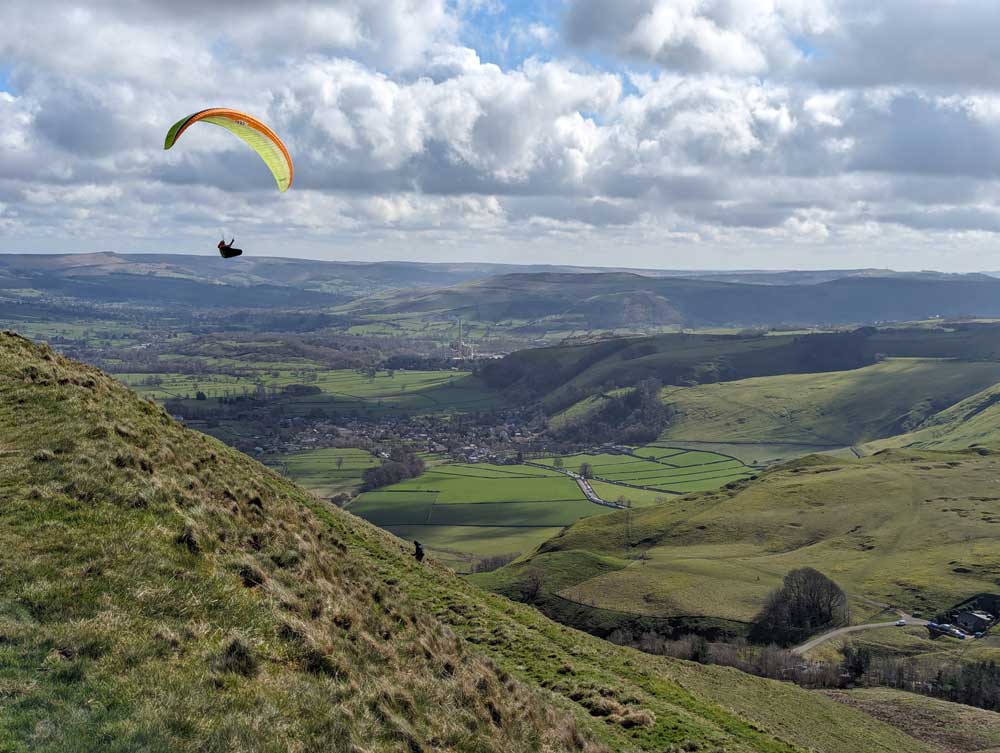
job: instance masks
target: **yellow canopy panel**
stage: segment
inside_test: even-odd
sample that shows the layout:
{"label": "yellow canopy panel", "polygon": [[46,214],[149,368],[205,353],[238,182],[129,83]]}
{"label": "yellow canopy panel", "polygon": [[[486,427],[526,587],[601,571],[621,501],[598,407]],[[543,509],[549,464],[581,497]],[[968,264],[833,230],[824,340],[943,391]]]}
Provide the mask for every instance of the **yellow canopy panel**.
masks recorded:
{"label": "yellow canopy panel", "polygon": [[290,187],[294,176],[294,167],[288,151],[278,136],[266,125],[253,117],[238,111],[222,108],[210,108],[188,116],[180,120],[171,127],[165,139],[164,149],[170,149],[188,127],[195,123],[202,121],[223,127],[243,140],[258,154],[268,167],[275,179],[280,191],[284,192]]}

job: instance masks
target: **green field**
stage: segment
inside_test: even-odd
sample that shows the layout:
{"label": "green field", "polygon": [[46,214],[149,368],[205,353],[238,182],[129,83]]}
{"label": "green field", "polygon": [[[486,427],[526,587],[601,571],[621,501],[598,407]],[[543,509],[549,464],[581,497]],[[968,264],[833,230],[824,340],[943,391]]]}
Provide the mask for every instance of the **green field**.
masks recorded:
{"label": "green field", "polygon": [[498,394],[488,388],[477,378],[466,372],[452,371],[395,371],[391,377],[387,371],[378,372],[373,379],[352,369],[318,370],[306,363],[276,362],[257,362],[239,365],[249,373],[241,377],[220,370],[236,368],[227,358],[215,365],[221,372],[202,375],[163,372],[151,374],[121,373],[114,375],[141,393],[160,400],[172,398],[189,401],[196,406],[195,395],[199,390],[211,399],[256,394],[257,384],[263,384],[269,394],[294,383],[321,389],[321,394],[283,397],[286,413],[292,415],[304,414],[318,407],[344,412],[386,412],[421,413],[481,410],[497,406],[500,401]]}
{"label": "green field", "polygon": [[[464,573],[477,558],[498,554],[526,553],[567,526],[581,519],[611,511],[587,501],[575,481],[559,471],[535,466],[447,463],[432,468],[418,478],[360,495],[347,509],[403,538],[420,540],[437,555]],[[594,489],[604,499],[612,502],[623,496],[638,508],[694,490],[713,489],[731,481],[746,478],[750,471],[737,460],[714,454],[650,446],[638,449],[643,455],[663,458],[658,463],[627,455],[601,454],[581,454],[561,457],[565,468],[575,470],[581,462],[592,462],[598,479],[593,482]],[[538,460],[538,464],[554,466],[555,457]],[[649,485],[641,490],[623,484]]]}
{"label": "green field", "polygon": [[301,486],[324,498],[329,498],[341,493],[353,493],[360,485],[363,471],[378,464],[377,459],[365,450],[353,448],[324,448],[279,456],[271,464],[279,467],[282,472]]}
{"label": "green field", "polygon": [[578,602],[616,611],[655,616],[686,615],[746,621],[760,608],[764,597],[791,568],[814,567],[840,583],[851,594],[930,615],[978,591],[993,591],[1000,572],[1000,459],[978,453],[891,452],[857,461],[814,456],[763,473],[757,483],[679,499],[628,513],[619,512],[580,522],[545,546],[545,552],[499,572],[491,585],[503,592],[528,566],[564,573],[563,559],[577,553],[602,557],[600,566],[589,571],[578,559],[571,578],[555,578],[560,595]]}
{"label": "green field", "polygon": [[939,359],[909,359],[897,358],[856,370],[813,374],[787,374],[688,387],[665,387],[662,398],[677,412],[661,439],[668,443],[677,440],[697,440],[713,442],[797,443],[841,447],[908,431],[941,410],[1000,381],[1000,361],[975,362]]}
{"label": "green field", "polygon": [[857,455],[847,446],[823,444],[758,442],[754,441],[728,442],[696,441],[671,438],[669,441],[664,440],[664,444],[680,448],[713,452],[736,458],[748,465],[761,467],[813,454],[823,454],[851,458]]}
{"label": "green field", "polygon": [[610,511],[586,500],[575,481],[560,473],[530,466],[501,466],[486,464],[445,464],[434,467],[419,477],[382,489],[362,494],[347,507],[349,511],[404,538],[420,540],[434,554],[460,570],[467,570],[472,562],[483,556],[528,552],[565,526],[585,517]]}
{"label": "green field", "polygon": [[[615,454],[609,453],[593,454],[583,453],[560,457],[564,469],[576,471],[582,463],[590,463],[594,477],[609,496],[603,498],[615,501],[620,494],[632,500],[636,506],[647,505],[662,497],[699,491],[712,490],[731,482],[748,478],[753,472],[738,459],[712,452],[671,447],[659,443],[631,449],[633,454]],[[549,457],[536,462],[554,467],[557,458]]]}

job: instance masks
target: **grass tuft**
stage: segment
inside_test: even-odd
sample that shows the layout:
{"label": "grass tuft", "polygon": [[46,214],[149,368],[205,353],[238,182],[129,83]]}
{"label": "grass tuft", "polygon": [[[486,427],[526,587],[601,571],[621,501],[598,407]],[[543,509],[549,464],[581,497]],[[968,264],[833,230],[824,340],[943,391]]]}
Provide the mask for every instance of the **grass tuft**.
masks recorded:
{"label": "grass tuft", "polygon": [[238,638],[234,638],[227,645],[215,658],[212,663],[213,670],[222,673],[232,673],[247,677],[254,677],[258,671],[258,661],[249,647]]}

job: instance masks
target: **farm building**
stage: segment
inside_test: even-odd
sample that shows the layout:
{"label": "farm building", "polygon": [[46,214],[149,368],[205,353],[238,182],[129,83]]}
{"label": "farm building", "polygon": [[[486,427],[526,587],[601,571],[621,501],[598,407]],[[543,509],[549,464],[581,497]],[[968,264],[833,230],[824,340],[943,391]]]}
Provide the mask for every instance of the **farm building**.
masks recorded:
{"label": "farm building", "polygon": [[968,633],[973,634],[984,632],[990,628],[994,622],[994,617],[987,613],[980,611],[962,611],[954,616],[954,620],[957,625]]}

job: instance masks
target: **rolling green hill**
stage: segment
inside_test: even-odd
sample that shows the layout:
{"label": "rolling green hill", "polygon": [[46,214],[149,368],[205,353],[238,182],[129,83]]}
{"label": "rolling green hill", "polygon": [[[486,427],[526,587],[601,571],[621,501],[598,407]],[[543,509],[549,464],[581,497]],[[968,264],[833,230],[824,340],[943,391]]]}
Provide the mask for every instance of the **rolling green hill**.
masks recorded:
{"label": "rolling green hill", "polygon": [[1000,516],[996,489],[1000,458],[973,452],[943,453],[894,450],[859,460],[813,456],[775,468],[754,481],[629,512],[619,512],[581,521],[541,546],[534,554],[477,580],[501,592],[517,596],[528,573],[534,573],[546,583],[546,610],[556,616],[587,620],[579,608],[650,618],[728,621],[728,629],[735,632],[759,610],[767,593],[793,568],[814,567],[840,583],[850,595],[932,614],[976,592],[994,590],[1000,573]]}
{"label": "rolling green hill", "polygon": [[814,374],[790,374],[663,390],[663,398],[676,412],[662,439],[673,440],[849,445],[906,432],[925,423],[931,416],[1000,381],[1000,361],[969,362],[934,359],[891,359],[862,369]]}
{"label": "rolling green hill", "polygon": [[521,350],[484,367],[481,373],[488,384],[522,400],[540,399],[549,412],[556,413],[596,393],[635,385],[647,378],[655,378],[668,385],[696,384],[776,374],[817,372],[855,368],[874,362],[869,331],[793,336],[673,334],[633,338],[611,338],[590,343]]}
{"label": "rolling green hill", "polygon": [[211,438],[184,429],[159,408],[105,375],[6,332],[0,336],[0,729],[0,749],[44,753],[88,751],[410,751],[613,751],[716,750],[771,753],[871,751],[921,753],[937,750],[863,713],[783,683],[766,682],[737,672],[640,655],[552,623],[533,610],[478,590],[431,561],[417,566],[404,543],[349,514],[321,503],[278,475]]}
{"label": "rolling green hill", "polygon": [[[673,397],[706,395],[699,405],[690,405],[710,423],[706,430],[733,440],[722,427],[728,416],[747,425],[735,427],[739,434],[756,442],[766,441],[760,432],[790,434],[809,444],[843,444],[845,436],[865,438],[904,431],[940,410],[992,384],[990,378],[1000,360],[1000,324],[967,322],[938,326],[915,326],[795,335],[742,334],[738,335],[677,334],[608,338],[590,342],[517,351],[480,369],[484,379],[493,387],[520,401],[539,400],[556,427],[584,420],[611,398],[651,378],[669,386],[686,387],[791,375],[786,380],[750,381],[737,387],[704,387],[700,391],[669,393]],[[804,430],[781,418],[779,389],[791,388],[789,408],[806,423]],[[899,364],[838,376],[824,372],[848,372],[875,365],[887,359],[923,359],[909,368]],[[697,434],[700,441],[714,441],[699,430],[668,435],[672,440]],[[889,395],[889,405],[879,405],[881,390],[893,391],[898,387],[902,393]],[[860,406],[876,406],[877,417],[866,416]],[[929,360],[955,360],[964,365],[930,364]],[[819,431],[829,440],[831,431],[838,435],[829,442],[815,439]],[[852,406],[852,390],[861,398]]]}

